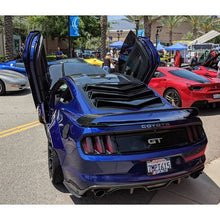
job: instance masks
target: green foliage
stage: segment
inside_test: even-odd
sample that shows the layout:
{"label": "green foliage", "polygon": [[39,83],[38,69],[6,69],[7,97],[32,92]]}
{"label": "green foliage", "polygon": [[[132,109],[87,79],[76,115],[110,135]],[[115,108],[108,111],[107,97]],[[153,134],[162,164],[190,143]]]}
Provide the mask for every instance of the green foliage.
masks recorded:
{"label": "green foliage", "polygon": [[163,16],[160,20],[162,24],[168,28],[170,30],[172,30],[178,26],[184,21],[185,21],[185,18],[182,16]]}
{"label": "green foliage", "polygon": [[[56,56],[54,55],[49,55],[47,56],[46,57],[46,58],[48,62],[53,61],[57,60],[56,59]],[[63,59],[64,57],[64,59],[69,57],[66,56],[68,55],[64,55]]]}
{"label": "green foliage", "polygon": [[191,32],[187,32],[182,38],[181,40],[190,41],[194,40],[193,33]]}
{"label": "green foliage", "polygon": [[53,39],[57,36],[59,40],[67,39],[68,37],[68,16],[30,16],[27,18],[30,25],[35,29],[37,29],[41,31],[44,37],[51,37],[51,39]]}
{"label": "green foliage", "polygon": [[25,16],[13,16],[13,34],[18,35],[22,36],[21,37],[22,42],[24,42],[28,34],[29,30],[27,21]]}
{"label": "green foliage", "polygon": [[0,56],[0,63],[4,63],[6,60],[5,56],[1,55]]}
{"label": "green foliage", "polygon": [[100,37],[101,33],[100,26],[100,16],[79,16],[79,30],[80,36],[76,38],[73,38],[72,44],[73,46],[73,48],[79,48],[81,47],[83,49],[87,48],[88,44],[92,44],[90,43],[91,41],[93,42],[97,45],[98,44],[94,41],[98,38],[96,37]]}
{"label": "green foliage", "polygon": [[[35,29],[40,30],[44,37],[49,37],[53,40],[56,36],[60,40],[64,40],[69,38],[68,33],[68,16],[30,16],[27,18],[29,23],[32,27],[32,29]],[[88,35],[91,38],[100,36],[100,16],[79,16],[79,30],[80,36],[76,38],[72,38],[72,44],[73,48],[79,48],[81,44],[82,49],[86,47],[86,43],[88,39]]]}

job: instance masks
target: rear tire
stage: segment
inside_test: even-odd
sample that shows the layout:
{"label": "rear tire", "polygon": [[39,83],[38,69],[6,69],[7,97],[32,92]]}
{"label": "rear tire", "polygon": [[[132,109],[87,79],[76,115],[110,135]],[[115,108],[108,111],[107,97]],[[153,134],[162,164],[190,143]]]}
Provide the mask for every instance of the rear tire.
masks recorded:
{"label": "rear tire", "polygon": [[0,80],[0,96],[5,94],[6,90],[5,91],[5,86],[4,82]]}
{"label": "rear tire", "polygon": [[52,146],[50,142],[48,142],[48,161],[49,175],[51,180],[53,184],[58,184],[63,183],[64,177],[63,179],[63,174],[62,169],[60,165],[60,162],[58,156],[56,152]]}
{"label": "rear tire", "polygon": [[181,97],[180,96],[179,92],[175,89],[171,88],[171,89],[166,90],[163,96],[166,100],[174,106],[181,107],[182,105]]}

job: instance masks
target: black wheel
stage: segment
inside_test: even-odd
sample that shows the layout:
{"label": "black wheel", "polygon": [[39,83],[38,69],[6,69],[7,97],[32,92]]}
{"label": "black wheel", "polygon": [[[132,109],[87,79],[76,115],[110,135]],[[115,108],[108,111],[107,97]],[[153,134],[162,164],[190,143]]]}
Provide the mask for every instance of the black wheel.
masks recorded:
{"label": "black wheel", "polygon": [[4,82],[0,80],[0,95],[4,95],[6,91],[5,90],[5,86]]}
{"label": "black wheel", "polygon": [[176,89],[170,89],[166,90],[164,94],[164,98],[174,106],[181,107],[182,105],[182,103],[180,95]]}
{"label": "black wheel", "polygon": [[53,147],[52,147],[50,142],[48,142],[48,159],[49,175],[51,180],[53,184],[58,184],[62,183],[64,178],[63,179],[63,174],[62,169],[60,165],[60,162],[57,154]]}

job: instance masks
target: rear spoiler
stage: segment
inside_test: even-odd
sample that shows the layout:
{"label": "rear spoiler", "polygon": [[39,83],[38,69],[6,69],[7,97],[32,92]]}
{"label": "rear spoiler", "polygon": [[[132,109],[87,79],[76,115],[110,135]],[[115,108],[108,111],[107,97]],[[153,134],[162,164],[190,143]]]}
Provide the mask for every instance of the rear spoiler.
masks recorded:
{"label": "rear spoiler", "polygon": [[98,114],[91,114],[83,116],[77,119],[77,121],[81,126],[86,127],[106,127],[125,125],[155,122],[161,122],[171,120],[178,120],[198,116],[199,112],[197,108],[171,108],[169,109],[150,110],[144,111],[126,112],[120,113]]}

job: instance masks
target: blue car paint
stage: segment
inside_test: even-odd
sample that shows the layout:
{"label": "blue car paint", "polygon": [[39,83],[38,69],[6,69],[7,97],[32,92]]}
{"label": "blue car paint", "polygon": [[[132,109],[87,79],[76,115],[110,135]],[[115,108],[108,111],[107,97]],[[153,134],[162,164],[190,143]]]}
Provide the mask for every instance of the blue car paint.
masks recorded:
{"label": "blue car paint", "polygon": [[[201,120],[197,117],[193,116],[191,109],[176,109],[160,96],[162,103],[159,107],[147,107],[139,109],[119,109],[115,108],[109,109],[100,109],[91,105],[77,84],[80,83],[80,79],[87,79],[83,74],[77,78],[65,77],[61,78],[68,86],[74,98],[70,103],[66,104],[59,102],[49,111],[49,119],[45,126],[48,138],[52,143],[53,147],[57,152],[64,176],[64,182],[69,191],[78,197],[82,196],[87,190],[95,189],[125,187],[129,188],[148,185],[157,181],[172,181],[177,180],[181,177],[188,176],[194,172],[200,172],[204,167],[204,163],[205,159],[203,153],[207,144],[207,140],[205,135],[198,141],[178,148],[168,149],[143,153],[116,154],[108,155],[89,155],[84,153],[81,143],[82,139],[86,136],[102,135],[106,134],[110,135],[123,133],[130,134],[137,132],[143,132],[157,129],[156,125],[161,129],[168,129],[191,125],[201,125]],[[147,175],[146,166],[147,161],[160,158],[170,158],[172,163],[172,170],[167,173],[150,176]],[[40,116],[45,117],[44,103],[38,103]],[[95,117],[87,124],[83,125],[82,117]],[[157,54],[152,47],[151,49],[156,58],[153,65],[149,68],[154,69],[158,60]],[[31,57],[34,61],[34,56],[35,50],[31,49]],[[66,137],[65,126],[70,126]],[[35,38],[33,44],[37,43]],[[35,65],[33,61],[30,65]],[[176,162],[180,160],[180,165]],[[158,96],[156,92],[153,93]],[[193,159],[186,159],[191,157]],[[29,42],[30,38],[26,41]]]}
{"label": "blue car paint", "polygon": [[10,61],[5,63],[1,63],[0,65],[0,69],[4,69],[11,70],[18,72],[26,76],[27,76],[25,68],[20,67],[16,67],[16,63],[19,61],[14,60],[12,61]]}

